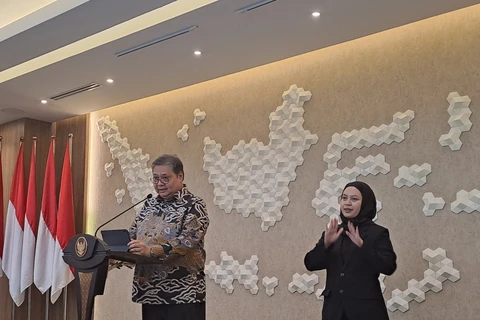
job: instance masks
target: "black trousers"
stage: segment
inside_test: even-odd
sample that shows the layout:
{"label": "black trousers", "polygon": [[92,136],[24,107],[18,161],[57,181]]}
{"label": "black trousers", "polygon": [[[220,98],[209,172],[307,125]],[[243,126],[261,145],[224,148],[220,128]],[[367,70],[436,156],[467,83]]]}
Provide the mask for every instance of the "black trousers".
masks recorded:
{"label": "black trousers", "polygon": [[202,303],[176,304],[166,304],[162,305],[154,304],[142,304],[142,320],[206,320],[206,309],[205,302]]}

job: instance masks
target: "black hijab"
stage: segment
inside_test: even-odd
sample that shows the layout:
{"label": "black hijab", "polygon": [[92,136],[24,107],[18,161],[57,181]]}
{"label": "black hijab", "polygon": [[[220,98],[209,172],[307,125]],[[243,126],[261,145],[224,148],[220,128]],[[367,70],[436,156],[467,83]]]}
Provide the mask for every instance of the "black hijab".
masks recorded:
{"label": "black hijab", "polygon": [[342,222],[342,226],[344,226],[344,230],[348,230],[346,227],[349,221],[350,221],[356,226],[360,227],[373,224],[373,219],[377,213],[376,204],[376,199],[375,195],[373,191],[368,184],[360,181],[355,181],[347,184],[343,190],[342,194],[345,189],[349,187],[354,187],[359,190],[362,195],[362,202],[359,214],[354,218],[351,219],[344,216],[340,209],[340,215]]}

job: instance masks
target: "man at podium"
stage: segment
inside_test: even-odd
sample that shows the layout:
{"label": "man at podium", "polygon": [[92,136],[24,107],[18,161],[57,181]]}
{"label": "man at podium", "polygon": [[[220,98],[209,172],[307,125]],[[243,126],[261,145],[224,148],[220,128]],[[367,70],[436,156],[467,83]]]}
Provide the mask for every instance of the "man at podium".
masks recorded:
{"label": "man at podium", "polygon": [[147,200],[129,230],[131,240],[128,245],[130,252],[159,259],[161,264],[136,264],[133,281],[132,300],[142,304],[142,320],[202,320],[206,319],[205,300],[206,289],[204,269],[205,261],[204,238],[209,224],[209,220],[204,201],[190,192],[184,183],[184,173],[182,161],[176,155],[161,155],[152,163],[153,179],[154,187],[158,195]]}

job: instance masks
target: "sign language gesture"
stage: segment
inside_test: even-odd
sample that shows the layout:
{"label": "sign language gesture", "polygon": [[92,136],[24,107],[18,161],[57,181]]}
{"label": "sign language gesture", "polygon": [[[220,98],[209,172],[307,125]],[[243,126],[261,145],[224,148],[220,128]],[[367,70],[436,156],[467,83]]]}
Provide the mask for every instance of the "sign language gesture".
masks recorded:
{"label": "sign language gesture", "polygon": [[338,220],[334,217],[329,224],[327,224],[324,238],[324,242],[325,248],[327,248],[332,244],[338,240],[343,231],[343,228],[338,229]]}
{"label": "sign language gesture", "polygon": [[360,236],[359,233],[358,227],[355,227],[351,221],[349,221],[348,224],[348,229],[346,232],[347,236],[351,239],[352,242],[360,248],[363,246],[363,241]]}

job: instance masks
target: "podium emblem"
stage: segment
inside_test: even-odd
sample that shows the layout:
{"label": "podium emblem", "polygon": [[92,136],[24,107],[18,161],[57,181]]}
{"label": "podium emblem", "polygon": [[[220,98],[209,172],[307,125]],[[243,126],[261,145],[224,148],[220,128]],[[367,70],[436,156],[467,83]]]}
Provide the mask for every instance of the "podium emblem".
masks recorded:
{"label": "podium emblem", "polygon": [[82,257],[86,254],[88,245],[85,237],[79,237],[76,242],[75,247],[75,252],[77,256],[81,258]]}

